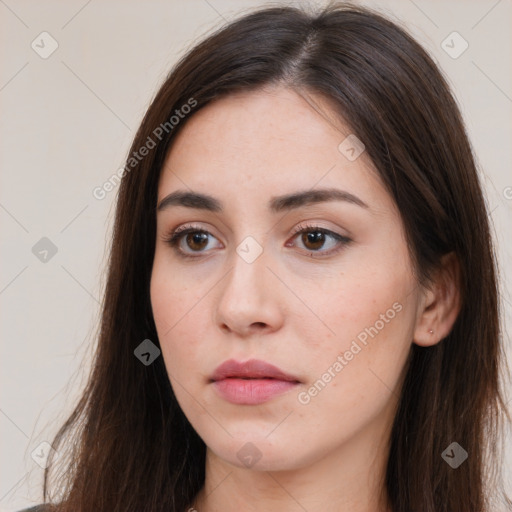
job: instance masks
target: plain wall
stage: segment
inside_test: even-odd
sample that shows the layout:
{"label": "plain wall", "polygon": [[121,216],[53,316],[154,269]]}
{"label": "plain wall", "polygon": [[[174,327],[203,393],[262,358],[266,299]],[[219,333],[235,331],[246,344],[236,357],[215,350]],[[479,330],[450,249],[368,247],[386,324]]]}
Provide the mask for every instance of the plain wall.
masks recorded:
{"label": "plain wall", "polygon": [[[42,442],[50,442],[71,407],[83,383],[98,322],[105,262],[117,188],[100,201],[92,193],[123,166],[130,144],[147,106],[173,64],[201,35],[241,12],[265,4],[258,1],[194,0],[182,1],[44,1],[0,1],[0,38],[1,58],[0,81],[0,161],[1,165],[0,204],[1,245],[0,294],[2,350],[1,355],[0,427],[1,431],[0,510],[14,511],[42,500],[42,469],[30,455],[46,450]],[[424,45],[448,77],[462,109],[482,173],[498,245],[507,333],[511,327],[510,286],[512,275],[510,226],[512,207],[511,143],[512,99],[511,85],[512,39],[510,27],[512,8],[511,1],[401,1],[363,2],[397,18]],[[454,59],[440,45],[455,30],[470,44],[466,51]],[[512,490],[512,445],[509,438],[504,472]],[[52,42],[46,32],[59,44],[55,52],[43,59],[40,54],[51,50]],[[510,336],[504,338],[510,355]],[[455,51],[460,48],[461,40],[455,40]]]}

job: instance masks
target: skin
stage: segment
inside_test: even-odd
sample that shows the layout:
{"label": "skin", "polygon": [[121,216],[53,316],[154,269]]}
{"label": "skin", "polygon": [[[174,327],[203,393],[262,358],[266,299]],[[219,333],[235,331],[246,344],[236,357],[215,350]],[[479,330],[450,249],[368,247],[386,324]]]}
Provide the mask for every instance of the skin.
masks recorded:
{"label": "skin", "polygon": [[[351,162],[337,147],[352,132],[334,118],[325,100],[280,86],[227,96],[194,113],[175,139],[159,181],[158,203],[171,192],[182,190],[210,194],[225,204],[223,212],[212,212],[175,205],[157,212],[157,237],[151,284],[151,301],[165,365],[180,407],[207,446],[206,484],[192,505],[197,511],[324,511],[379,512],[389,510],[384,482],[390,432],[411,343],[427,346],[437,343],[450,331],[458,311],[457,266],[451,257],[428,289],[420,287],[415,278],[398,209],[376,174],[365,152]],[[296,388],[259,405],[235,405],[221,398],[208,379],[219,364],[231,358],[243,361],[253,358],[262,359],[299,378]],[[342,200],[325,202],[275,214],[267,208],[270,197],[328,186],[348,191],[367,203],[368,209]],[[344,354],[362,331],[375,324],[395,303],[402,307],[364,346],[338,373],[331,370],[338,356]],[[183,236],[179,247],[197,259],[184,259],[165,240],[170,231],[189,222],[211,234],[203,246]],[[323,246],[293,232],[305,222],[351,238],[345,245],[326,235]],[[254,238],[264,251],[250,264],[235,251],[248,235]],[[243,464],[236,453],[250,441],[262,456],[251,468]],[[306,404],[298,400],[330,369],[332,380]]]}

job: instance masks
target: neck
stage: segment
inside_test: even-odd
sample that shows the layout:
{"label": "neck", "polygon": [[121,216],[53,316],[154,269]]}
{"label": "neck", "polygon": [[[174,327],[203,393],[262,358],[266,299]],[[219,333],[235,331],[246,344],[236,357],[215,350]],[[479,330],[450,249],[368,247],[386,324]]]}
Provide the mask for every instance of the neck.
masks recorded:
{"label": "neck", "polygon": [[241,510],[253,512],[281,512],[306,510],[310,512],[390,512],[385,485],[385,472],[388,453],[388,436],[383,436],[382,432],[361,432],[335,450],[331,450],[322,457],[299,468],[282,470],[260,471],[235,466],[216,456],[211,450],[207,448],[205,474],[205,485],[199,493],[192,508],[198,512],[237,512]]}

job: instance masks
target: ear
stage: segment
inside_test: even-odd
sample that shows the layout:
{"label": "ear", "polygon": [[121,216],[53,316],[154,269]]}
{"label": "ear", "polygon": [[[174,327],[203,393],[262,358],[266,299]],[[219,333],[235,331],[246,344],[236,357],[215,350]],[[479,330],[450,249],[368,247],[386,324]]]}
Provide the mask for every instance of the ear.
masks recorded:
{"label": "ear", "polygon": [[454,252],[442,256],[441,267],[437,272],[430,285],[425,291],[419,305],[418,313],[413,342],[420,346],[431,346],[436,344],[449,334],[459,313],[461,304],[460,287],[460,269],[458,260]]}

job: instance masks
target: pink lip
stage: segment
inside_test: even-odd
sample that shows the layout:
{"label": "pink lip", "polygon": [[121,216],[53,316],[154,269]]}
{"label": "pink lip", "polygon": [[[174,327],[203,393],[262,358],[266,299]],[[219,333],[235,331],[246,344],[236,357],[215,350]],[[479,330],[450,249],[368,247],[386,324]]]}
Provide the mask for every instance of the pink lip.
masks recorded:
{"label": "pink lip", "polygon": [[295,387],[300,382],[297,377],[287,374],[275,366],[260,360],[253,359],[245,362],[241,362],[231,359],[221,364],[215,371],[211,378],[212,383],[221,396],[230,402],[235,404],[256,405],[264,402]]}

